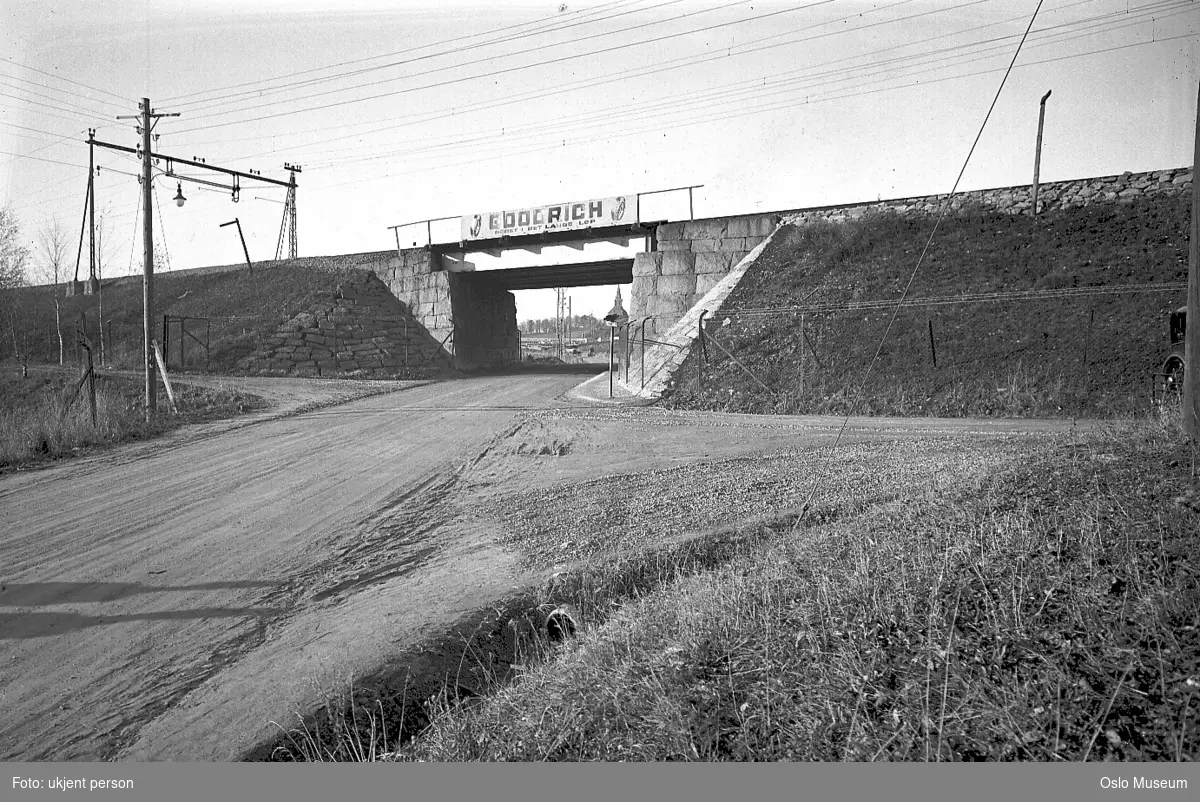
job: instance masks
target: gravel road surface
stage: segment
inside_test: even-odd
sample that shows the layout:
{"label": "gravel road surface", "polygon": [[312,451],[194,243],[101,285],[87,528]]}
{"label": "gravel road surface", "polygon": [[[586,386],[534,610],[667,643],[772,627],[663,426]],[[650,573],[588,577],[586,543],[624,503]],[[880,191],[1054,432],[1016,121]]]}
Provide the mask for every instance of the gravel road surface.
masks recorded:
{"label": "gravel road surface", "polygon": [[[587,374],[548,372],[473,378],[416,386],[320,409],[277,417],[122,448],[56,467],[0,478],[0,753],[3,760],[233,760],[294,722],[296,713],[311,710],[331,687],[360,676],[488,602],[543,575],[546,567],[531,564],[510,527],[522,525],[505,500],[582,505],[581,495],[563,489],[608,476],[668,471],[683,465],[809,448],[831,442],[841,420],[668,412],[652,408],[599,408],[570,391]],[[854,420],[847,431],[847,442],[1067,432],[1071,422]],[[624,515],[640,519],[655,512],[642,504]],[[569,540],[543,531],[547,543]],[[675,487],[687,472],[669,476]]]}

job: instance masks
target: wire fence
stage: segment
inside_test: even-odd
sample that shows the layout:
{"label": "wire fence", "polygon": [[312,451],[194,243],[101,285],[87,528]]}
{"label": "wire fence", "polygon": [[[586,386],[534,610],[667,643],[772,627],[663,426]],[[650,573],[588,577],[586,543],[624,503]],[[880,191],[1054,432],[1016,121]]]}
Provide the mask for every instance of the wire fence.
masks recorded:
{"label": "wire fence", "polygon": [[[721,310],[701,327],[702,334],[677,373],[665,400],[672,405],[750,412],[851,414],[960,415],[1117,414],[1143,409],[1163,393],[1163,366],[1173,349],[1168,328],[1169,314],[1179,305],[1184,284],[1163,284],[995,294],[912,300],[897,311],[886,341],[879,345],[896,305],[874,300],[765,309]],[[877,349],[875,368],[862,384]]]}

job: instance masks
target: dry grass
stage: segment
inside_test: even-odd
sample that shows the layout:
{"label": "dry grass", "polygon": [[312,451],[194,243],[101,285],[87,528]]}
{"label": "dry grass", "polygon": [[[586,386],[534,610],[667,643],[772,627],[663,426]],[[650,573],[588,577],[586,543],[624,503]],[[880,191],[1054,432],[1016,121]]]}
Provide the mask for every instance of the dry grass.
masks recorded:
{"label": "dry grass", "polygon": [[[174,385],[180,413],[174,416],[162,408],[151,421],[146,421],[143,406],[143,385],[138,379],[127,376],[96,374],[96,421],[93,425],[86,387],[75,398],[73,394],[78,375],[74,369],[38,366],[30,369],[30,377],[22,379],[18,368],[7,369],[0,382],[0,470],[22,467],[77,454],[93,448],[155,436],[183,424],[229,417],[266,406],[264,399],[228,388],[207,388],[178,383]],[[162,406],[166,406],[165,388],[160,383],[158,391]]]}
{"label": "dry grass", "polygon": [[1073,444],[1030,446],[1026,462],[957,497],[919,493],[825,525],[798,525],[785,515],[753,542],[730,548],[707,569],[656,554],[644,563],[641,578],[602,569],[567,588],[594,623],[569,645],[526,660],[517,677],[476,705],[440,711],[424,734],[398,750],[401,760],[829,760],[972,761],[1194,760],[1200,752],[1200,566],[1193,555],[1196,514],[1170,502],[1185,486],[1187,461],[1176,423],[1147,421]]}

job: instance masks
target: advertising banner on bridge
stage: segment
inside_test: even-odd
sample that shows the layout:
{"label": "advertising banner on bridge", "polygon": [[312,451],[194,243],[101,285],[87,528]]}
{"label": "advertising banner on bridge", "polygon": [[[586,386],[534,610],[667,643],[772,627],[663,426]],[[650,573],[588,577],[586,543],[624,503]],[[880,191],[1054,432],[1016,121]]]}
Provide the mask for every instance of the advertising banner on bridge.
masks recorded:
{"label": "advertising banner on bridge", "polygon": [[526,208],[495,211],[465,216],[461,220],[461,237],[464,241],[572,230],[618,225],[633,225],[637,223],[636,201],[633,196],[612,197]]}

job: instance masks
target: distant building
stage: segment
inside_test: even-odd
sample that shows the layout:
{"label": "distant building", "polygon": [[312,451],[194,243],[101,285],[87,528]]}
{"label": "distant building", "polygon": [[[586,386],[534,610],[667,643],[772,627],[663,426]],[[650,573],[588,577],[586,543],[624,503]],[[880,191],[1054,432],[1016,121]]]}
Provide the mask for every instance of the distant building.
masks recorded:
{"label": "distant building", "polygon": [[614,305],[603,320],[614,326],[622,325],[628,322],[630,316],[623,306],[620,287],[618,286],[616,292]]}

